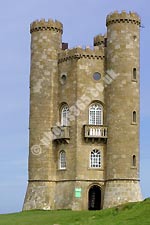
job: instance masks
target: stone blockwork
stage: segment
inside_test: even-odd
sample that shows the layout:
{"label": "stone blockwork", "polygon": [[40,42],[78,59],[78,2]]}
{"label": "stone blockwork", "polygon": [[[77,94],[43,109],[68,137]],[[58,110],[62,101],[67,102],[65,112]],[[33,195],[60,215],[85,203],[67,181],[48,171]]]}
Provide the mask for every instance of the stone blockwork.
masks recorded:
{"label": "stone blockwork", "polygon": [[122,204],[122,203],[133,202],[141,201],[142,197],[139,188],[139,181],[133,181],[135,180],[128,181],[130,180],[114,180],[116,181],[107,182],[105,190],[105,201],[103,207],[104,208],[106,208],[116,206]]}
{"label": "stone blockwork", "polygon": [[[43,209],[47,210],[58,209],[71,209],[75,210],[98,209],[105,208],[132,201],[141,201],[141,195],[139,181],[139,82],[139,39],[140,17],[135,13],[127,13],[123,11],[122,13],[115,12],[107,16],[106,23],[108,32],[104,35],[97,35],[94,39],[94,45],[92,49],[88,47],[84,49],[80,47],[70,49],[62,48],[62,40],[63,26],[60,22],[51,20],[46,21],[42,20],[33,22],[30,27],[31,35],[31,62],[30,85],[30,138],[29,161],[29,182],[23,208],[24,210],[37,209]],[[92,116],[93,114],[93,106],[95,111],[96,119]]]}
{"label": "stone blockwork", "polygon": [[55,182],[47,182],[40,180],[41,181],[34,180],[32,183],[30,180],[30,182],[27,189],[26,200],[24,206],[24,210],[35,209],[40,209],[49,210],[54,209],[54,206],[55,202],[53,201],[52,200],[51,196],[55,196],[56,185]]}

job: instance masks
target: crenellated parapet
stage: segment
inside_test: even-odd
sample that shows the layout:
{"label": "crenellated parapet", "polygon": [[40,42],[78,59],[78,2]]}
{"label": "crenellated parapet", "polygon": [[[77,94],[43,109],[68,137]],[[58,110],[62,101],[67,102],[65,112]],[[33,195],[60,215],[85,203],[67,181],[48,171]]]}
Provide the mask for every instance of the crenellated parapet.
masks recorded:
{"label": "crenellated parapet", "polygon": [[44,19],[40,19],[42,20],[37,20],[32,23],[31,22],[30,29],[30,33],[39,31],[52,30],[58,32],[60,32],[62,35],[63,31],[63,27],[62,23],[56,20],[55,21],[50,19],[47,21]]}
{"label": "crenellated parapet", "polygon": [[138,14],[133,12],[126,13],[128,12],[124,11],[123,10],[120,14],[118,11],[116,11],[112,13],[107,16],[106,22],[106,26],[111,25],[109,24],[120,23],[129,23],[136,24],[140,26],[141,22],[141,20]]}
{"label": "crenellated parapet", "polygon": [[88,46],[84,49],[80,47],[75,48],[71,49],[66,49],[66,50],[61,52],[59,55],[59,61],[57,62],[61,63],[65,61],[71,60],[74,59],[88,58],[89,59],[99,59],[103,60],[104,58],[104,49],[100,47],[96,46],[92,49]]}
{"label": "crenellated parapet", "polygon": [[104,36],[99,34],[100,35],[95,36],[94,39],[94,46],[104,46],[105,42],[105,37]]}

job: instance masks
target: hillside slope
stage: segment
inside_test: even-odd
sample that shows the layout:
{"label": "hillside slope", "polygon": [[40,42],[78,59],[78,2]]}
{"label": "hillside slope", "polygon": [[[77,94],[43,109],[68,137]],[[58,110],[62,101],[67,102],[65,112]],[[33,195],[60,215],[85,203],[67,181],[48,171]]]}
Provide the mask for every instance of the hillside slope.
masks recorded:
{"label": "hillside slope", "polygon": [[98,211],[72,211],[68,210],[48,211],[29,211],[11,214],[0,215],[0,225],[150,225],[150,199],[147,199],[142,202],[125,204],[121,206],[109,209]]}

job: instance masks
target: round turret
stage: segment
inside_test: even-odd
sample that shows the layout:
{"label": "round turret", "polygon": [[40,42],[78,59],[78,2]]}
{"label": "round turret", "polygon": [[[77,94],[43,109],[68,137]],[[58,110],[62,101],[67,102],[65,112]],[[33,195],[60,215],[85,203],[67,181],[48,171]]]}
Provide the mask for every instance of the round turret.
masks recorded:
{"label": "round turret", "polygon": [[[57,90],[58,72],[57,74],[58,66],[58,55],[62,48],[62,37],[63,27],[61,23],[57,21],[49,20],[47,21],[43,20],[33,22],[30,27],[31,39],[31,59],[30,82],[30,119],[29,162],[29,182],[26,196],[24,205],[24,209],[27,210],[36,208],[41,209],[48,208],[46,209],[54,208],[54,199],[50,196],[54,196],[55,186],[55,182],[53,182],[56,179],[55,174],[53,171],[55,167],[55,162],[54,155],[52,149],[52,142],[51,137],[49,137],[50,141],[49,141],[48,145],[44,145],[41,140],[45,137],[45,134],[49,134],[53,125],[53,113],[51,112],[56,112],[57,98],[58,88]],[[51,190],[49,192],[46,190]],[[51,180],[52,182],[48,182]]]}
{"label": "round turret", "polygon": [[123,10],[121,13],[115,12],[107,16],[106,25],[107,23],[107,38],[106,61],[106,74],[110,77],[109,84],[106,84],[106,94],[108,137],[106,159],[107,166],[105,195],[104,200],[104,208],[125,203],[126,202],[141,200],[141,196],[139,182],[139,104],[139,80],[140,82],[139,74],[140,70],[139,65],[139,61],[140,19],[138,15],[134,13],[127,13]]}
{"label": "round turret", "polygon": [[98,35],[94,37],[94,46],[104,46],[105,44],[105,37],[102,35]]}

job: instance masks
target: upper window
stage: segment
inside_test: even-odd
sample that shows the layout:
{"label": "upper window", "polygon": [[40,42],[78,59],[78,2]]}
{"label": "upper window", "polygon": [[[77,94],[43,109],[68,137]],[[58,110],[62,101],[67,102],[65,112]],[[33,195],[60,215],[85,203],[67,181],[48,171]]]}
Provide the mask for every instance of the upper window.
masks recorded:
{"label": "upper window", "polygon": [[65,74],[61,74],[60,79],[61,84],[65,84],[67,80],[67,75]]}
{"label": "upper window", "polygon": [[66,169],[66,153],[63,149],[60,153],[59,158],[60,156],[59,162],[60,160],[60,164],[59,168],[62,169]]}
{"label": "upper window", "polygon": [[93,75],[93,79],[97,81],[101,79],[101,74],[97,72],[96,71]]}
{"label": "upper window", "polygon": [[136,114],[136,111],[133,111],[133,119],[132,117],[133,123],[135,123],[137,122]]}
{"label": "upper window", "polygon": [[100,150],[94,149],[95,150],[91,151],[90,156],[90,167],[93,168],[100,168],[101,166],[101,157]]}
{"label": "upper window", "polygon": [[133,155],[132,160],[132,166],[134,166],[135,168],[136,164],[136,157],[137,156]]}
{"label": "upper window", "polygon": [[61,125],[64,126],[68,126],[69,124],[69,108],[67,104],[66,104],[62,107],[61,114]]}
{"label": "upper window", "polygon": [[99,103],[95,103],[91,105],[89,109],[89,124],[92,125],[103,125],[103,109],[102,105],[99,104]]}
{"label": "upper window", "polygon": [[136,68],[133,68],[133,73],[132,78],[135,82],[137,79],[137,72]]}

